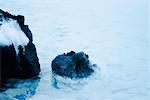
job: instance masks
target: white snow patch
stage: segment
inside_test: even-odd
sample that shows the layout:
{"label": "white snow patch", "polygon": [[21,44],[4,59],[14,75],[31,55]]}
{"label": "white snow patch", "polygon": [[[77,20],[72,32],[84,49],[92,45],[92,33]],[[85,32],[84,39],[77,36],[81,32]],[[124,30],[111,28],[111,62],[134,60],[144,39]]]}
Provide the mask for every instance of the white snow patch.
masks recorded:
{"label": "white snow patch", "polygon": [[17,54],[18,52],[18,46],[21,46],[19,45],[23,46],[27,45],[27,44],[29,41],[25,34],[21,29],[19,25],[16,20],[9,19],[8,21],[2,21],[2,25],[0,25],[0,45],[3,46],[7,45],[8,46],[13,44],[15,46],[16,52]]}

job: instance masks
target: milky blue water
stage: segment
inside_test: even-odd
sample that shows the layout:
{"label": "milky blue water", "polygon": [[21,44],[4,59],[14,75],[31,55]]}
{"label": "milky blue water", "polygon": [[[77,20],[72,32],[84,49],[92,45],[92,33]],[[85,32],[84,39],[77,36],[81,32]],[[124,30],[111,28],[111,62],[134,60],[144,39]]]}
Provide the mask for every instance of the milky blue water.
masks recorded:
{"label": "milky blue water", "polygon": [[[10,89],[0,94],[1,100],[8,98],[14,100],[22,100],[26,99],[35,100],[150,100],[150,88],[149,57],[149,49],[150,45],[149,41],[148,22],[148,0],[88,0],[31,0],[23,0],[19,1],[13,0],[1,0],[0,4],[0,8],[4,10],[8,11],[13,14],[22,14],[26,17],[25,23],[28,24],[33,34],[34,42],[36,46],[42,70],[40,74],[40,79],[30,80],[25,80],[22,82],[17,84],[16,88]],[[98,67],[93,75],[87,79],[75,81],[58,77],[59,83],[59,89],[54,87],[52,84],[51,61],[59,54],[70,51],[70,50],[79,51],[84,51],[89,55],[91,62],[97,64]]]}

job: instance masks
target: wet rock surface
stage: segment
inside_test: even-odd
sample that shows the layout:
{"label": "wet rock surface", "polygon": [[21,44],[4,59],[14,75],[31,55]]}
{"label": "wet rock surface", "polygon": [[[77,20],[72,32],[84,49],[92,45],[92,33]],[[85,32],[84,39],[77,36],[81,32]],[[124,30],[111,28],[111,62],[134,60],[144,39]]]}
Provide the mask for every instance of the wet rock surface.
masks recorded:
{"label": "wet rock surface", "polygon": [[8,19],[16,20],[20,27],[23,32],[29,40],[29,42],[25,47],[19,46],[18,49],[19,50],[18,54],[16,53],[14,44],[12,42],[12,45],[6,45],[4,46],[0,45],[0,87],[4,87],[6,82],[8,78],[31,78],[38,75],[40,71],[40,67],[39,60],[37,56],[36,49],[35,45],[32,43],[33,39],[32,34],[30,30],[27,25],[24,25],[25,18],[23,17],[25,16],[19,15],[17,16],[9,14],[8,12],[5,12],[0,9],[0,22],[4,20],[10,20]]}
{"label": "wet rock surface", "polygon": [[[34,78],[27,79],[21,80],[23,79],[11,79],[7,80],[7,83],[5,83],[5,87],[3,88],[3,92],[0,93],[0,100],[28,100],[28,98],[29,98],[36,94],[36,90],[39,84],[40,80],[40,78],[38,77],[32,77]],[[5,91],[6,90],[8,91]]]}
{"label": "wet rock surface", "polygon": [[63,77],[68,77],[72,79],[83,78],[85,78],[89,76],[94,72],[93,67],[94,65],[91,64],[89,60],[89,56],[83,52],[76,53],[73,51],[70,52],[66,54],[65,53],[61,55],[59,55],[53,60],[51,66],[52,64],[52,72],[55,74],[59,75]]}

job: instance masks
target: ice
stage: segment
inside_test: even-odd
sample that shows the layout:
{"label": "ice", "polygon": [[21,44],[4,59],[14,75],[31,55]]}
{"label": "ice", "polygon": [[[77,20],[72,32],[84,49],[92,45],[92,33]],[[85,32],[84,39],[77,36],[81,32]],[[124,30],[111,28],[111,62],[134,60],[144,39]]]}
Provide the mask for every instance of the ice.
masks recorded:
{"label": "ice", "polygon": [[[33,34],[33,41],[36,45],[37,50],[41,65],[42,70],[40,75],[41,79],[36,89],[36,93],[32,96],[31,96],[26,99],[35,100],[149,100],[150,96],[149,92],[150,88],[149,59],[149,46],[148,19],[148,0],[43,0],[23,0],[19,1],[13,0],[4,0],[0,2],[0,8],[8,11],[13,14],[22,14],[26,17],[26,22],[31,30]],[[82,80],[78,82],[74,82],[67,80],[67,84],[61,84],[64,81],[60,79],[60,84],[60,89],[55,88],[52,84],[51,67],[51,61],[58,55],[72,50],[78,52],[83,51],[89,55],[89,58],[92,63],[96,63],[99,69],[93,76],[86,80]],[[9,93],[12,90],[6,91],[9,95]]]}

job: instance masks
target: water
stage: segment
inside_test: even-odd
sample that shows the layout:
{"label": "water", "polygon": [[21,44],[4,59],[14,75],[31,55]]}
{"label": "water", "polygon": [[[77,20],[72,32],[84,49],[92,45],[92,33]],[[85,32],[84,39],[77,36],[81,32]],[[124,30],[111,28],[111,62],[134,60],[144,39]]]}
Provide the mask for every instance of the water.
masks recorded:
{"label": "water", "polygon": [[[5,92],[5,96],[10,98],[8,99],[21,100],[25,99],[36,100],[149,100],[150,93],[150,89],[149,58],[148,51],[149,53],[149,47],[148,18],[148,1],[144,0],[99,0],[43,0],[24,0],[20,1],[12,0],[7,0],[3,1],[1,0],[0,4],[0,8],[8,11],[13,14],[22,14],[26,17],[25,23],[28,24],[33,34],[33,40],[36,45],[37,50],[40,61],[42,71],[41,71],[39,80],[35,82],[35,88],[30,79],[28,82],[24,81],[22,85],[18,83],[22,88],[25,88],[25,90],[16,88],[10,89]],[[60,78],[59,89],[52,85],[51,62],[57,55],[73,50],[77,52],[83,51],[89,55],[90,59],[93,63],[97,64],[98,68],[95,74],[89,78],[84,80],[75,81],[69,80],[65,80]],[[35,93],[31,92],[27,94],[26,91],[33,87]],[[30,88],[25,85],[24,84],[29,84]],[[11,91],[16,91],[16,94],[15,94]],[[18,91],[25,91],[23,93]],[[2,93],[0,95],[4,96]],[[23,94],[24,96],[20,95]]]}

